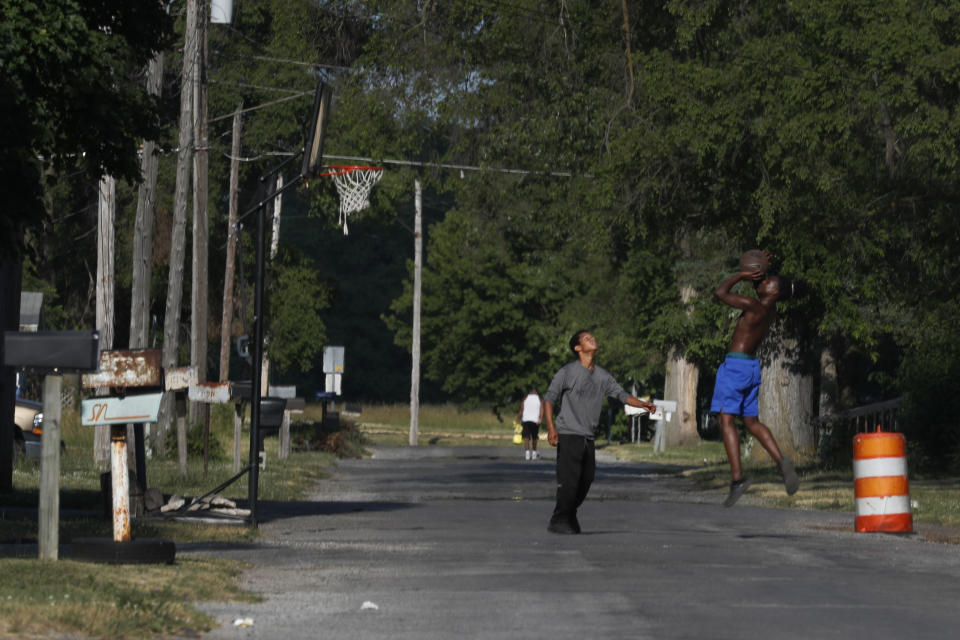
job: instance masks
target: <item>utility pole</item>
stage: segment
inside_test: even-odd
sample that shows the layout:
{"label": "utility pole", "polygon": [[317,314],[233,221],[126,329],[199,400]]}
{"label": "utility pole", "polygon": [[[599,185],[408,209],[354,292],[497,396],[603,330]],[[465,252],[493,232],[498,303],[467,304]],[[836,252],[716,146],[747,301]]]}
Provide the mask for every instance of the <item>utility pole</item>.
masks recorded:
{"label": "utility pole", "polygon": [[224,281],[219,368],[219,382],[228,381],[232,331],[234,276],[236,257],[236,244],[239,239],[238,219],[239,165],[242,102],[237,108],[233,117],[231,158],[227,245]]}
{"label": "utility pole", "polygon": [[415,250],[413,304],[412,349],[411,397],[410,404],[410,424],[409,445],[414,446],[418,445],[419,427],[419,413],[420,361],[421,353],[420,336],[422,272],[422,207],[421,184],[418,178],[415,182],[415,223],[414,228]]}
{"label": "utility pole", "polygon": [[[178,367],[179,330],[183,289],[183,273],[185,257],[185,238],[187,206],[191,164],[194,142],[193,113],[193,76],[197,68],[198,39],[197,28],[197,0],[187,0],[184,44],[179,126],[179,145],[177,161],[168,280],[162,351],[162,366],[167,369]],[[164,394],[158,419],[158,438],[163,438],[170,429],[174,408],[174,394]]]}
{"label": "utility pole", "polygon": [[[197,8],[197,63],[193,79],[193,100],[195,139],[193,186],[193,235],[191,309],[191,365],[196,367],[198,381],[207,381],[208,321],[208,254],[209,232],[208,196],[207,113],[207,2],[200,2]],[[190,421],[192,425],[203,420],[210,407],[205,403],[190,403]]]}
{"label": "utility pole", "polygon": [[[238,206],[239,184],[239,161],[242,111],[243,105],[241,101],[233,115],[228,227],[220,341],[219,382],[226,382],[229,378],[229,368],[232,332],[233,308],[234,274],[236,258],[236,246],[239,241]],[[238,473],[241,463],[241,446],[242,416],[240,405],[236,405],[234,412],[234,437],[233,470]]]}

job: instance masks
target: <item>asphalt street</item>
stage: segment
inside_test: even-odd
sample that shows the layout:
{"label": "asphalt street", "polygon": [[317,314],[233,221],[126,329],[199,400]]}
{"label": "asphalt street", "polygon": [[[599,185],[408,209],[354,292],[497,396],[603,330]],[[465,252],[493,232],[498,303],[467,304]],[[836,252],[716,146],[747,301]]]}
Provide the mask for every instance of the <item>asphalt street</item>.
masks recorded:
{"label": "asphalt street", "polygon": [[332,478],[320,482],[308,502],[261,505],[263,539],[250,545],[181,545],[177,557],[196,555],[227,557],[251,563],[242,584],[264,596],[262,604],[207,603],[200,606],[222,625],[204,638],[349,639],[543,638],[548,639],[646,638],[955,639],[960,627],[960,546],[930,542],[922,535],[855,534],[852,514],[752,507],[749,494],[733,509],[720,506],[724,493],[699,491],[670,467],[600,459],[596,481],[580,513],[583,535],[563,536],[546,532],[555,486],[553,460],[520,460],[516,448],[406,448],[376,450],[372,459],[340,461]]}

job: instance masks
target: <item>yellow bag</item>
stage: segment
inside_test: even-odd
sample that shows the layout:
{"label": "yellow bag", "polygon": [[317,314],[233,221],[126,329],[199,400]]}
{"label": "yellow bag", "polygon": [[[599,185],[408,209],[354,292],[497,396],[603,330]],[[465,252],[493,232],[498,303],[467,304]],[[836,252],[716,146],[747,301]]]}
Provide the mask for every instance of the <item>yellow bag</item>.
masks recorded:
{"label": "yellow bag", "polygon": [[516,444],[523,444],[523,439],[522,434],[523,428],[521,424],[515,421],[513,423],[514,430],[513,443]]}

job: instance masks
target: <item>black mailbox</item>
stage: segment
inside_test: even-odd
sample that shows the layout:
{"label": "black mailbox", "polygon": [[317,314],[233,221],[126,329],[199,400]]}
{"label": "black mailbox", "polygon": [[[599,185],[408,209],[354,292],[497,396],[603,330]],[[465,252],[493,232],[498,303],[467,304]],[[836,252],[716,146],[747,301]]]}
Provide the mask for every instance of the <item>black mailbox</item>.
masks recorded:
{"label": "black mailbox", "polygon": [[4,335],[4,358],[6,366],[63,372],[90,372],[98,370],[100,357],[100,331],[56,331],[20,332],[6,331]]}
{"label": "black mailbox", "polygon": [[248,380],[241,381],[231,381],[231,395],[232,399],[251,400],[252,396],[252,383]]}
{"label": "black mailbox", "polygon": [[282,426],[283,415],[286,404],[286,399],[277,397],[262,397],[260,405],[260,421],[259,425],[261,429],[268,430],[278,429]]}

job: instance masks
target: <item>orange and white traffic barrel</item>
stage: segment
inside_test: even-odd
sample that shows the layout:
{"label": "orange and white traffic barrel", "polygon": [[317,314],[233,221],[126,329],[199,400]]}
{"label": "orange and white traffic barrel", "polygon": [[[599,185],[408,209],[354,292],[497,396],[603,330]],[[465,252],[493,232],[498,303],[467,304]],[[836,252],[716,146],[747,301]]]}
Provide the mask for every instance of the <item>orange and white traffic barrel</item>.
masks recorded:
{"label": "orange and white traffic barrel", "polygon": [[903,434],[884,432],[879,425],[875,433],[858,434],[854,437],[855,519],[855,527],[857,532],[883,532],[908,533],[912,531],[912,520],[905,452],[905,439]]}

